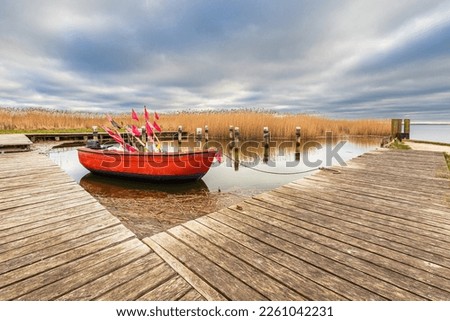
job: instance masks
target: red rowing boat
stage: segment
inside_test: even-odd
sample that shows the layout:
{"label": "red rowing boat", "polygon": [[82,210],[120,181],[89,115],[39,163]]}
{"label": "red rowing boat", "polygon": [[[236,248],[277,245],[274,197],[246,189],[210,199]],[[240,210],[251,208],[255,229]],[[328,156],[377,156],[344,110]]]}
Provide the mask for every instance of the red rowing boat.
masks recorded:
{"label": "red rowing boat", "polygon": [[167,152],[169,153],[144,152],[134,153],[114,150],[96,149],[83,147],[78,149],[78,157],[80,162],[85,168],[94,173],[108,175],[119,176],[157,181],[198,180],[206,174],[211,166],[217,151],[214,149],[210,149],[201,151],[183,152]]}

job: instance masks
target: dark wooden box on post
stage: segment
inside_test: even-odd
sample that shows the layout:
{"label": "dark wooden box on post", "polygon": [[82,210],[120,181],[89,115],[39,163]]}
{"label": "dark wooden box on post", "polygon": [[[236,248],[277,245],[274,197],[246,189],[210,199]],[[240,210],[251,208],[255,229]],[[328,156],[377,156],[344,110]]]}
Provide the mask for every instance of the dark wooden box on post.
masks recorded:
{"label": "dark wooden box on post", "polygon": [[410,119],[404,119],[403,122],[403,131],[401,135],[402,139],[410,139]]}

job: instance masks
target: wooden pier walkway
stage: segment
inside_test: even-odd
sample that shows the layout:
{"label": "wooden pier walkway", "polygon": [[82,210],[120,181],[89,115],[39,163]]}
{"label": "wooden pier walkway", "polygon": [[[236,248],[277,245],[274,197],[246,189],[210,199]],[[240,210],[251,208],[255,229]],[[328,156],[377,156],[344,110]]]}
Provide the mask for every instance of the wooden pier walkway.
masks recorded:
{"label": "wooden pier walkway", "polygon": [[139,240],[89,194],[75,182],[47,157],[36,152],[0,155],[0,300],[193,300],[204,299],[198,292],[147,246]]}
{"label": "wooden pier walkway", "polygon": [[442,153],[388,150],[368,153],[352,161],[349,166],[322,171],[312,176],[256,196],[232,207],[207,215],[141,241],[48,158],[35,152],[0,155],[0,300],[322,300],[450,300],[450,180],[440,177],[448,172]]}
{"label": "wooden pier walkway", "polygon": [[206,299],[254,300],[450,300],[450,181],[439,176],[448,172],[442,153],[390,150],[368,153],[354,160],[346,167],[323,171],[308,178],[291,183],[231,207],[186,223],[144,240],[156,252],[199,291],[213,293]]}
{"label": "wooden pier walkway", "polygon": [[29,151],[31,147],[32,143],[27,136],[26,136],[22,134],[4,134],[0,135],[0,153],[9,152]]}

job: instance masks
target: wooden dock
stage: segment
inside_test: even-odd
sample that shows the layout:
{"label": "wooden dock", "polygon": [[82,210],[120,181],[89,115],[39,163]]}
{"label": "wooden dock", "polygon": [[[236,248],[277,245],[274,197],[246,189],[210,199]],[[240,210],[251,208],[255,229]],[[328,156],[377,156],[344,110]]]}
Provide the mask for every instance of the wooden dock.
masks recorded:
{"label": "wooden dock", "polygon": [[241,203],[186,223],[141,241],[48,158],[35,152],[0,155],[0,300],[322,300],[450,300],[450,180],[441,177],[447,170],[443,154],[430,152],[384,150],[366,154],[354,160],[346,167],[336,167],[256,196]]}
{"label": "wooden dock", "polygon": [[[89,139],[93,139],[93,133],[83,132],[79,133],[28,133],[24,134],[33,142],[51,141],[70,142],[85,142]],[[178,131],[165,131],[156,134],[160,140],[176,140],[178,135]],[[107,132],[98,132],[97,137],[101,144],[113,141]],[[182,140],[188,139],[189,134],[185,130],[182,134]],[[122,133],[123,138],[127,137],[125,133]]]}
{"label": "wooden dock", "polygon": [[0,155],[0,300],[177,300],[200,300],[204,298],[165,262],[126,228],[111,214],[46,156],[33,152]]}
{"label": "wooden dock", "polygon": [[442,153],[388,150],[368,153],[354,160],[346,167],[323,171],[308,178],[291,183],[231,207],[186,223],[144,240],[156,252],[199,291],[214,293],[206,299],[252,300],[450,300],[450,180],[439,177],[447,171]]}
{"label": "wooden dock", "polygon": [[29,151],[31,148],[32,143],[28,138],[28,137],[22,134],[4,134],[0,135],[0,153],[10,152]]}

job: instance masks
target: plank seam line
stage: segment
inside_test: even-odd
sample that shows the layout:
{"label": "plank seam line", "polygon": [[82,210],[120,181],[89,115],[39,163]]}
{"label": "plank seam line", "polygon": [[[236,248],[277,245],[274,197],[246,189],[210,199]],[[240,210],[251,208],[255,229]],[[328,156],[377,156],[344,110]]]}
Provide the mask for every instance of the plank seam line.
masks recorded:
{"label": "plank seam line", "polygon": [[[448,279],[450,278],[439,275],[434,272],[427,271],[420,267],[414,266],[403,261],[396,260],[390,256],[386,256],[363,247],[349,243],[346,241],[337,239],[326,235],[317,231],[314,231],[307,228],[298,226],[289,222],[283,220],[277,219],[285,224],[289,224],[295,228],[300,228],[328,239],[333,240],[339,243],[343,243],[349,245],[349,246],[358,248],[364,251],[369,252],[374,254],[413,268],[419,270],[423,271],[429,274]],[[387,249],[401,254],[408,257],[421,261],[425,261],[425,259],[414,256],[413,255],[401,252],[395,249],[387,248],[383,246],[364,239],[349,235],[339,231],[336,231],[320,225],[306,221],[306,223],[328,230],[337,234],[341,235],[357,240],[361,240],[369,243],[378,247],[386,248]],[[324,244],[313,240],[308,237],[301,235],[297,233],[289,232],[300,237],[305,238],[311,241],[322,245],[326,247],[328,246]],[[272,224],[250,216],[251,218],[271,225],[279,229],[283,229]],[[448,271],[450,271],[449,267],[443,265],[438,263],[433,263],[441,266]],[[249,204],[265,208],[260,205],[252,203]],[[436,255],[436,254],[425,250],[422,251],[427,252],[432,254]],[[273,212],[286,216],[281,212]],[[342,251],[336,250],[342,253],[348,254]],[[242,214],[233,209],[230,209],[236,212]],[[304,220],[298,219],[302,222]],[[437,256],[443,256],[438,254]],[[410,248],[413,250],[415,248]],[[387,241],[391,242],[390,240]]]}
{"label": "plank seam line", "polygon": [[[194,272],[181,261],[179,260],[161,245],[155,241],[151,237],[147,237],[144,242],[165,262],[170,265],[173,270],[181,277],[192,286],[192,288],[199,292],[207,301],[216,300],[221,297],[224,299],[230,300],[229,299],[226,294],[221,291],[217,289],[201,276]],[[219,295],[219,297],[215,296],[211,296],[208,292],[203,289],[202,286],[205,286],[211,290]],[[167,255],[170,259],[170,261],[165,259]],[[161,256],[160,252],[165,254]],[[201,286],[197,284],[198,282]]]}

